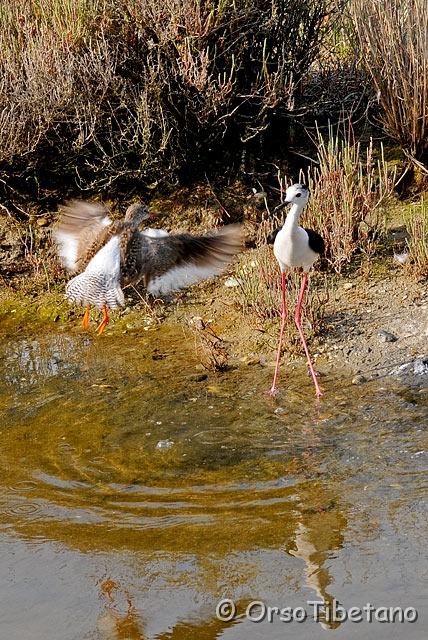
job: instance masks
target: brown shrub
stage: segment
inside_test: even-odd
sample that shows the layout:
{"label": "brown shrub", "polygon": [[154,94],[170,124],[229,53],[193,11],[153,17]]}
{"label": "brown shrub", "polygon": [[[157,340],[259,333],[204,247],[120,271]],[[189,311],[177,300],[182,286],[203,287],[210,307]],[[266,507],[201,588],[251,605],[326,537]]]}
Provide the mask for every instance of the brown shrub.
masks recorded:
{"label": "brown shrub", "polygon": [[136,179],[145,183],[176,179],[180,171],[198,168],[219,153],[240,153],[247,142],[260,136],[268,128],[273,113],[290,107],[296,87],[316,55],[325,31],[331,28],[329,17],[337,10],[337,0],[313,0],[304,3],[299,0],[206,0],[88,0],[76,3],[71,0],[5,0],[1,3],[0,68],[0,166],[5,183],[18,175],[26,177],[31,174],[38,185],[47,175],[72,185],[75,180],[82,190]]}

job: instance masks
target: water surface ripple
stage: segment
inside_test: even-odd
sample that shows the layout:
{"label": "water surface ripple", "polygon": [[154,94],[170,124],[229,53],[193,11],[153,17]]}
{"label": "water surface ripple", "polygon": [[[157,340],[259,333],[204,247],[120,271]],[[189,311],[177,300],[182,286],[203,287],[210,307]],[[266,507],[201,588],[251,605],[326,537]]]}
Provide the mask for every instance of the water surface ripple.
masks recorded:
{"label": "water surface ripple", "polygon": [[[0,575],[0,625],[7,639],[72,640],[182,638],[242,640],[249,638],[318,638],[330,630],[343,639],[365,634],[378,638],[422,638],[428,587],[426,562],[428,459],[426,390],[402,389],[386,378],[357,388],[334,378],[325,380],[326,395],[317,404],[303,365],[292,372],[281,371],[286,393],[280,401],[266,396],[272,372],[270,368],[238,366],[223,374],[202,376],[193,344],[180,328],[154,328],[141,334],[98,337],[65,328],[32,327],[3,323],[0,368],[0,437],[0,547],[3,569]],[[414,623],[330,621],[324,612],[316,623],[309,602],[316,600],[350,607],[414,607],[419,617]],[[269,607],[301,609],[308,613],[305,621],[284,623],[276,613],[258,623],[244,615],[249,604],[257,599]],[[216,618],[216,605],[223,598],[233,599],[238,613],[229,623]]]}

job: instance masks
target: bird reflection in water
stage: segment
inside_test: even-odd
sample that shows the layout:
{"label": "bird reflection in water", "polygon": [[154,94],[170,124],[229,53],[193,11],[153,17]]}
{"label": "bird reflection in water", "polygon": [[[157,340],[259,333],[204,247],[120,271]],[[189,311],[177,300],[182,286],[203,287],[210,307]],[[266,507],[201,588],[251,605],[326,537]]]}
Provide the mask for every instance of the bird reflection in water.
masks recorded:
{"label": "bird reflection in water", "polygon": [[99,617],[97,625],[98,634],[98,640],[145,640],[144,625],[142,618],[137,612],[133,604],[131,595],[127,589],[123,589],[119,584],[109,578],[101,583],[101,593],[103,597],[107,599],[106,611]]}

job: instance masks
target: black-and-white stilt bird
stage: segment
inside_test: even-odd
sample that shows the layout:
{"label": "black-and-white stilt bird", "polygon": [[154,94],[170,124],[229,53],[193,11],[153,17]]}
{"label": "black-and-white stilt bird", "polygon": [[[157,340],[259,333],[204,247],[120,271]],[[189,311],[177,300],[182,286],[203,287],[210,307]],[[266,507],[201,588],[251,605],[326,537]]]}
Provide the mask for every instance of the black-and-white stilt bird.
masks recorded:
{"label": "black-and-white stilt bird", "polygon": [[301,309],[308,278],[308,273],[313,264],[325,249],[324,241],[320,235],[312,230],[299,227],[299,219],[302,212],[309,199],[309,190],[305,185],[297,183],[287,188],[284,201],[274,209],[271,215],[275,214],[287,205],[292,205],[283,226],[269,234],[267,242],[274,245],[274,254],[278,261],[281,272],[282,302],[283,303],[280,335],[273,383],[269,393],[273,395],[278,394],[277,381],[285,323],[287,315],[286,286],[286,274],[289,269],[300,267],[303,269],[303,277],[294,318],[305,352],[314,383],[317,397],[322,395],[311,359],[301,324]]}

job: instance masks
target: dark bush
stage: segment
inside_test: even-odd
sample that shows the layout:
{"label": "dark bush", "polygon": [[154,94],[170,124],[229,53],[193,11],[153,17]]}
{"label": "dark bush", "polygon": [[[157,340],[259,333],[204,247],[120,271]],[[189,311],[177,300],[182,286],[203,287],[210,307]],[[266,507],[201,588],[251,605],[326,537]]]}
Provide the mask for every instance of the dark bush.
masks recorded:
{"label": "dark bush", "polygon": [[273,116],[290,112],[300,81],[316,57],[324,34],[331,26],[339,4],[332,0],[209,0],[88,0],[76,3],[71,0],[2,0],[0,16],[3,26],[0,43],[3,54],[0,61],[0,166],[4,183],[33,185],[34,195],[41,186],[72,188],[75,183],[83,189],[120,185],[137,180],[142,184],[176,181],[178,176],[199,171],[209,162],[233,161],[250,142],[266,135]]}

